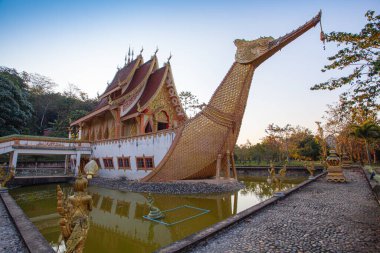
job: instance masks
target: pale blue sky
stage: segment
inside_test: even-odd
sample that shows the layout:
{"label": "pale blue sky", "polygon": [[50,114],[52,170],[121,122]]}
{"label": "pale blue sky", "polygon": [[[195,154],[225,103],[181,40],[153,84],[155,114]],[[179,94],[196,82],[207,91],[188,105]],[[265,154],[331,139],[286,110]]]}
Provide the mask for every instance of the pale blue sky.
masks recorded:
{"label": "pale blue sky", "polygon": [[[254,39],[261,36],[278,37],[301,25],[322,9],[322,24],[325,32],[338,31],[359,32],[365,23],[364,13],[370,9],[379,13],[380,1],[370,0],[355,1],[351,0],[339,1],[252,1],[80,1],[40,1],[0,0],[0,65],[15,68],[20,71],[39,73],[50,77],[59,84],[58,90],[63,90],[69,83],[73,83],[94,98],[97,92],[101,94],[116,72],[116,67],[124,65],[124,57],[129,45],[137,51],[144,47],[143,57],[148,60],[158,46],[158,57],[161,65],[172,52],[173,56],[171,62],[178,91],[188,90],[198,96],[201,101],[207,102],[233,62],[235,50],[233,43],[235,38]],[[320,27],[316,27],[286,47],[259,67],[255,73],[238,143],[243,143],[248,139],[255,143],[265,136],[265,129],[270,123],[300,125],[315,129],[315,121],[320,120],[328,104],[337,101],[340,91],[309,91],[312,84],[326,80],[339,74],[331,72],[323,73],[319,70],[328,62],[326,58],[337,51],[336,45],[327,44],[325,52],[319,38]]]}

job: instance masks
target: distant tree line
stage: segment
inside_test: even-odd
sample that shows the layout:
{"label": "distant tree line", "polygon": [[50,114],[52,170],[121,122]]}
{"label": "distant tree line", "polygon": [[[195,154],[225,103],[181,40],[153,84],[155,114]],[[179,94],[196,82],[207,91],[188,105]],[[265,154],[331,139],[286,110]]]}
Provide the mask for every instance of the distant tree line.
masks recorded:
{"label": "distant tree line", "polygon": [[319,160],[321,156],[321,145],[316,137],[311,132],[309,129],[298,126],[294,127],[288,124],[284,128],[274,124],[270,124],[266,130],[267,134],[260,143],[254,144],[248,141],[242,145],[236,145],[235,150],[235,158],[237,163],[242,164],[246,163],[259,165],[262,164],[269,164],[271,160],[276,163],[283,163],[284,161],[299,160],[297,161],[306,160]]}
{"label": "distant tree line", "polygon": [[70,122],[75,120],[83,116],[93,110],[98,100],[89,98],[87,94],[80,90],[74,84],[69,84],[66,90],[62,92],[58,92],[53,89],[58,85],[48,77],[38,74],[23,72],[18,72],[17,70],[5,67],[0,67],[0,136],[15,134],[38,135],[44,135],[60,137],[68,137],[68,129]]}

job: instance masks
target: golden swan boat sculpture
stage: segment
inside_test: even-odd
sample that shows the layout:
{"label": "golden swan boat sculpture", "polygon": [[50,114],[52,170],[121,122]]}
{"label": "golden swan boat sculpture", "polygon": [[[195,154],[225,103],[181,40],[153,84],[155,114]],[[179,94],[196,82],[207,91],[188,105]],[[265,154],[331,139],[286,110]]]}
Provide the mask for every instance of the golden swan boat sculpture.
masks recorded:
{"label": "golden swan boat sculpture", "polygon": [[240,40],[234,40],[237,49],[235,61],[219,86],[214,93],[207,106],[193,118],[185,122],[183,126],[177,130],[175,139],[167,154],[155,169],[148,175],[141,180],[144,182],[152,182],[207,178],[219,174],[219,169],[223,167],[228,178],[229,174],[229,166],[233,161],[233,149],[235,145],[239,134],[254,71],[262,63],[285,46],[319,23],[321,18],[321,11],[315,17],[297,29],[277,39],[270,37],[263,37],[252,41]]}

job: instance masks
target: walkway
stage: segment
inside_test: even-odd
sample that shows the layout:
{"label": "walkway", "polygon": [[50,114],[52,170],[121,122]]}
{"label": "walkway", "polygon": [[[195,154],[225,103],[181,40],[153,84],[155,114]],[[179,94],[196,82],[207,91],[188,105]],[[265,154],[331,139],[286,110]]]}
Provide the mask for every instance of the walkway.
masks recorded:
{"label": "walkway", "polygon": [[24,252],[29,252],[26,248],[19,234],[11,220],[6,210],[3,202],[0,197],[0,252],[4,252],[11,253],[15,252],[19,253]]}
{"label": "walkway", "polygon": [[190,252],[304,252],[380,252],[380,207],[375,200],[363,174],[359,171],[345,171],[345,175],[351,181],[346,184],[340,184],[328,183],[325,178],[321,178],[276,204],[255,215],[251,216],[228,229],[215,235],[206,241],[194,247]]}

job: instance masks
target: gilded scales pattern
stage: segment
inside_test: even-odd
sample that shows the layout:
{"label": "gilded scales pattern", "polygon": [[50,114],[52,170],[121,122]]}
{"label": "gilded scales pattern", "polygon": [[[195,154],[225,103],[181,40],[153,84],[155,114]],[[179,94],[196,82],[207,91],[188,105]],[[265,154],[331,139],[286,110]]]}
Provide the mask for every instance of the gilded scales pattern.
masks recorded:
{"label": "gilded scales pattern", "polygon": [[160,163],[143,181],[160,181],[204,178],[215,175],[216,171],[216,161],[219,153],[222,155],[222,166],[226,168],[229,152],[232,151],[238,137],[247,101],[254,70],[263,62],[286,45],[313,27],[320,22],[321,12],[318,15],[302,26],[288,34],[275,40],[270,37],[260,38],[254,41],[236,40],[237,51],[235,61],[224,79],[215,92],[207,106],[198,114],[192,119],[185,122],[185,125],[178,129],[175,140],[167,154]]}

